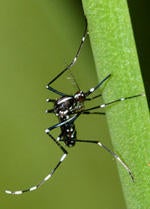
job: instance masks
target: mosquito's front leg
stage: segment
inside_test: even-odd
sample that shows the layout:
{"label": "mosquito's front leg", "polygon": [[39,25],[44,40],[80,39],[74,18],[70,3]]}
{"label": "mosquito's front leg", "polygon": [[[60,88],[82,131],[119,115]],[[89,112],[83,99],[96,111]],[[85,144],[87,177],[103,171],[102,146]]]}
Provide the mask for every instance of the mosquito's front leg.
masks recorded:
{"label": "mosquito's front leg", "polygon": [[55,89],[56,88],[51,87],[51,84],[55,81],[68,70],[72,68],[72,67],[76,62],[78,58],[82,47],[85,41],[88,34],[87,27],[87,22],[86,25],[84,33],[81,40],[80,44],[74,57],[68,66],[64,69],[51,80],[46,86],[46,88],[52,92],[53,92],[61,96],[70,96],[66,94],[65,94],[60,91]]}

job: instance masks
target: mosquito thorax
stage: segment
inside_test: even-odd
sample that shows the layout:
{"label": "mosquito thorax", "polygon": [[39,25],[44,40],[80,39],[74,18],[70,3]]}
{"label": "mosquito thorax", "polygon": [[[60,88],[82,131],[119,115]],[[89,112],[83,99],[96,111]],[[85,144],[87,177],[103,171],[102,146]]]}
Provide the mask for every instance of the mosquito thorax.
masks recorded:
{"label": "mosquito thorax", "polygon": [[62,97],[57,100],[56,101],[54,105],[54,111],[56,115],[62,118],[72,113],[73,107],[74,109],[75,103],[76,102],[74,98],[75,97],[69,96],[64,96]]}

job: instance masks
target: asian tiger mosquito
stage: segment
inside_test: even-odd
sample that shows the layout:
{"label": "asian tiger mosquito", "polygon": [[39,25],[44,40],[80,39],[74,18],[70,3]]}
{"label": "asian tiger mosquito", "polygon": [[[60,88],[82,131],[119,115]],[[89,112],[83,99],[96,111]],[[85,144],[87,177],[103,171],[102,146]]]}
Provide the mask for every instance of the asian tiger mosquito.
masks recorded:
{"label": "asian tiger mosquito", "polygon": [[[56,124],[46,129],[45,133],[53,140],[63,153],[59,161],[56,165],[45,178],[36,185],[31,187],[24,190],[20,190],[16,191],[4,190],[8,194],[12,194],[17,195],[33,191],[37,189],[41,186],[48,180],[49,180],[64,160],[68,153],[66,149],[61,144],[63,141],[67,147],[73,147],[77,143],[87,143],[96,144],[107,151],[109,153],[120,163],[129,174],[133,182],[134,181],[134,177],[130,169],[122,160],[119,156],[108,148],[98,140],[81,140],[77,139],[76,129],[74,124],[76,119],[82,114],[105,114],[102,112],[93,112],[92,110],[104,108],[114,103],[130,99],[141,96],[144,96],[144,94],[138,94],[133,96],[125,97],[120,98],[109,102],[86,109],[84,107],[84,103],[95,99],[101,96],[100,94],[93,97],[88,98],[94,92],[107,80],[110,78],[111,74],[108,75],[94,87],[85,92],[81,91],[77,84],[79,90],[73,95],[69,95],[62,92],[52,87],[51,84],[55,81],[67,71],[71,69],[71,68],[76,62],[79,56],[82,47],[88,35],[87,24],[86,25],[85,30],[83,35],[78,49],[74,57],[68,66],[64,69],[51,80],[46,86],[48,90],[60,96],[60,98],[55,100],[56,99],[46,99],[47,102],[53,103],[54,107],[46,111],[48,113],[54,113],[58,118],[59,122]],[[56,139],[51,133],[51,131],[60,126],[60,134]]]}

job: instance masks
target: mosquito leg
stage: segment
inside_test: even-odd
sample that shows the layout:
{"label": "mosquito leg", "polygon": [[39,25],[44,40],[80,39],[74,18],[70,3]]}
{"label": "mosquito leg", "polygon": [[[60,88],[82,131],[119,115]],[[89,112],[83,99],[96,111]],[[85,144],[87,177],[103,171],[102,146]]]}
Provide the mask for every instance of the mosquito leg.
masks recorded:
{"label": "mosquito leg", "polygon": [[56,165],[44,179],[36,185],[33,186],[24,190],[13,191],[9,190],[5,190],[5,193],[15,195],[19,195],[24,193],[29,192],[36,190],[40,187],[47,181],[49,180],[61,164],[64,160],[66,157],[68,153],[60,143],[49,133],[47,133],[52,140],[56,143],[58,147],[62,150],[63,154],[60,159]]}
{"label": "mosquito leg", "polygon": [[78,58],[82,47],[85,41],[88,34],[87,28],[87,24],[86,22],[85,30],[83,35],[78,49],[75,55],[75,56],[69,65],[57,75],[48,83],[48,86],[51,84],[60,77],[63,73],[69,69],[74,65]]}
{"label": "mosquito leg", "polygon": [[88,96],[101,86],[111,75],[110,73],[108,76],[107,76],[94,87],[87,91],[85,94],[86,98]]}
{"label": "mosquito leg", "polygon": [[95,114],[100,115],[105,115],[107,113],[103,112],[93,112],[87,111],[83,111],[82,114],[87,114],[85,115],[93,114],[97,115]]}
{"label": "mosquito leg", "polygon": [[54,115],[54,109],[48,109],[44,112],[47,113],[53,113]]}
{"label": "mosquito leg", "polygon": [[53,99],[48,98],[47,100],[46,98],[46,102],[50,102],[55,103],[56,101],[57,100]]}
{"label": "mosquito leg", "polygon": [[99,141],[85,140],[76,140],[76,142],[92,143],[96,144],[107,151],[109,153],[122,165],[129,174],[132,180],[133,181],[134,181],[134,177],[130,169],[123,161],[117,154],[112,151]]}
{"label": "mosquito leg", "polygon": [[70,118],[62,122],[56,124],[46,129],[45,132],[46,133],[48,134],[50,131],[58,127],[60,127],[66,124],[67,123],[71,123],[77,119],[80,115],[82,112],[80,112],[74,115]]}
{"label": "mosquito leg", "polygon": [[86,98],[85,101],[89,101],[93,100],[102,96],[102,94],[99,94],[95,96],[90,98]]}
{"label": "mosquito leg", "polygon": [[67,95],[57,90],[50,86],[53,82],[59,78],[62,74],[71,68],[72,68],[72,67],[76,62],[78,58],[82,47],[85,41],[88,34],[87,27],[87,22],[86,25],[85,30],[83,35],[78,49],[75,55],[75,56],[68,66],[53,78],[46,86],[47,89],[57,94],[62,96]]}
{"label": "mosquito leg", "polygon": [[104,108],[114,103],[115,103],[127,100],[135,98],[141,96],[145,96],[145,94],[141,93],[143,94],[138,94],[133,96],[125,97],[120,98],[107,103],[102,104],[94,107],[90,108],[84,110],[85,112],[88,111],[101,108]]}

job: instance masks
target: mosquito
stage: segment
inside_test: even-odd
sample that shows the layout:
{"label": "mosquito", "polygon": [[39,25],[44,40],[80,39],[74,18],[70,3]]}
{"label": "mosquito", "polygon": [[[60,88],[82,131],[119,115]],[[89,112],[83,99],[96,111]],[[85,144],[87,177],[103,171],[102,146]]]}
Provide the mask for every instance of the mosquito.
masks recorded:
{"label": "mosquito", "polygon": [[[78,85],[78,91],[74,95],[70,95],[62,92],[50,86],[58,79],[67,71],[69,71],[76,62],[79,56],[82,47],[88,35],[87,24],[86,25],[85,30],[81,40],[80,44],[74,57],[68,66],[64,69],[51,80],[46,86],[49,91],[59,95],[59,99],[51,99],[49,97],[46,101],[53,104],[53,108],[46,110],[47,113],[51,113],[55,114],[58,119],[58,123],[46,129],[45,132],[55,143],[59,147],[62,152],[60,159],[54,168],[50,171],[46,177],[42,179],[39,183],[29,188],[22,190],[13,191],[9,190],[5,190],[6,194],[19,195],[28,192],[35,191],[51,178],[56,171],[67,157],[68,153],[67,148],[62,145],[62,141],[67,147],[72,147],[76,144],[83,143],[95,144],[102,148],[112,155],[124,168],[128,173],[132,180],[134,182],[134,177],[130,169],[117,154],[112,151],[108,148],[102,143],[98,140],[81,140],[77,138],[77,134],[75,124],[75,122],[80,115],[87,114],[85,115],[92,114],[106,114],[103,112],[92,112],[95,110],[102,109],[115,103],[135,98],[140,96],[144,96],[144,94],[139,94],[132,96],[124,97],[105,103],[87,109],[83,106],[85,102],[89,102],[101,96],[101,94],[97,94],[96,96],[91,96],[94,92],[102,86],[111,76],[111,74],[109,74],[95,86],[84,92],[80,89]],[[60,127],[60,134],[56,139],[52,134],[52,130]]]}

